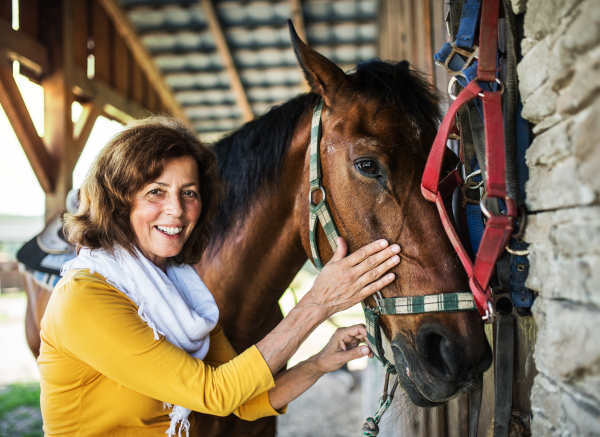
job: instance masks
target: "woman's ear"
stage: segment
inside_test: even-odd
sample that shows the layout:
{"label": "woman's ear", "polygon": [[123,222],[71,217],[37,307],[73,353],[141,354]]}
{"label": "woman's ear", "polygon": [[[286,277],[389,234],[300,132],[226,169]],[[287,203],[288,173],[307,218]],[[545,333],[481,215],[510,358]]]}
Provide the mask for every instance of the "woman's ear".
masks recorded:
{"label": "woman's ear", "polygon": [[346,74],[336,65],[327,58],[310,48],[301,40],[296,32],[291,20],[287,19],[294,52],[312,91],[322,96],[327,106],[333,106],[341,90],[348,81]]}

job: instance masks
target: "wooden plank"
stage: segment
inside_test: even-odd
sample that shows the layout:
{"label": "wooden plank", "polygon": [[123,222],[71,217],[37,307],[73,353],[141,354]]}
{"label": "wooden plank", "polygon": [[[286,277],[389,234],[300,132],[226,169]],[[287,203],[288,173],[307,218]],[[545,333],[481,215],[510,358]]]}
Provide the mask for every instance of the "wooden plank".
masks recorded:
{"label": "wooden plank", "polygon": [[74,148],[76,153],[80,155],[84,148],[95,123],[97,119],[102,113],[102,109],[96,104],[92,102],[83,104],[83,110],[79,118],[75,124],[73,133],[74,139]]}
{"label": "wooden plank", "polygon": [[211,33],[215,41],[216,46],[226,72],[228,75],[231,89],[235,96],[237,105],[239,106],[242,113],[242,117],[245,122],[253,119],[254,115],[244,88],[230,49],[225,37],[223,30],[219,21],[213,4],[211,0],[201,0],[205,15],[208,22]]}
{"label": "wooden plank", "polygon": [[46,46],[34,38],[23,32],[14,30],[8,21],[0,18],[0,51],[4,53],[10,59],[20,62],[40,75],[49,71],[49,53]]}
{"label": "wooden plank", "polygon": [[12,0],[0,0],[0,18],[4,19],[10,23],[12,23]]}
{"label": "wooden plank", "polygon": [[420,70],[430,76],[433,82],[433,63],[431,41],[431,31],[430,6],[429,1],[420,1],[414,3],[413,10],[415,18],[413,28],[414,47],[413,51],[414,65]]}
{"label": "wooden plank", "polygon": [[122,38],[118,34],[115,29],[114,39],[113,37],[114,45],[113,57],[111,64],[113,70],[112,75],[114,78],[114,88],[125,96],[129,96],[130,78],[130,59],[131,59],[126,46]]}
{"label": "wooden plank", "polygon": [[88,8],[89,2],[85,0],[74,1],[74,22],[77,24],[74,26],[73,45],[74,43],[73,51],[74,63],[75,67],[85,70],[87,70],[87,60],[90,53],[88,46],[89,39],[91,36],[91,29],[88,27],[91,22],[90,16],[91,12]]}
{"label": "wooden plank", "polygon": [[145,74],[144,75],[142,71],[141,78],[141,105],[147,109],[149,108],[148,103],[148,96],[150,87],[149,84],[148,80]]}
{"label": "wooden plank", "polygon": [[[28,35],[37,40],[39,33],[39,13],[38,0],[19,0],[19,11],[26,11],[26,13],[19,13],[19,31]],[[38,84],[41,78],[39,72],[29,67],[25,64],[21,63],[19,69],[19,73],[34,82]]]}
{"label": "wooden plank", "polygon": [[147,99],[147,106],[148,110],[152,113],[155,113],[157,109],[157,96],[155,92],[152,88],[149,88],[147,94],[148,98]]}
{"label": "wooden plank", "polygon": [[94,43],[93,53],[95,58],[95,73],[94,78],[110,85],[111,83],[111,57],[110,20],[99,0],[94,0],[93,5],[93,24],[92,31]]}
{"label": "wooden plank", "polygon": [[[432,53],[437,52],[445,43],[450,41],[450,37],[447,30],[445,18],[447,13],[447,9],[446,0],[430,0],[430,9],[432,18],[431,27],[432,31],[431,48]],[[435,77],[434,82],[443,97],[442,102],[445,110],[448,108],[451,101],[447,93],[447,89],[450,77],[446,74],[445,69],[434,64],[433,71]]]}
{"label": "wooden plank", "polygon": [[53,161],[49,155],[43,141],[38,135],[30,115],[13,76],[12,64],[3,59],[0,62],[0,103],[18,139],[43,190],[47,193],[52,192],[54,188],[54,184]]}
{"label": "wooden plank", "polygon": [[187,122],[189,122],[180,104],[176,101],[172,91],[163,78],[161,73],[154,63],[149,53],[146,48],[139,39],[134,28],[126,14],[116,0],[99,0],[120,35],[131,52],[135,61],[143,71],[151,85],[157,92],[161,99],[168,107],[171,114]]}
{"label": "wooden plank", "polygon": [[88,79],[84,71],[76,69],[73,73],[73,91],[78,100],[85,102],[93,102],[102,109],[103,115],[110,119],[125,122],[133,118],[138,118],[148,114],[143,107],[116,90],[100,82]]}
{"label": "wooden plank", "polygon": [[515,318],[515,356],[513,382],[513,405],[514,410],[520,411],[523,417],[528,417],[531,410],[531,389],[533,385],[534,378],[538,373],[535,367],[533,355],[534,347],[536,336],[536,326],[535,321],[532,315]]}
{"label": "wooden plank", "polygon": [[132,73],[132,98],[134,101],[144,107],[143,101],[144,101],[143,91],[144,93],[143,86],[143,73],[138,63],[134,63]]}

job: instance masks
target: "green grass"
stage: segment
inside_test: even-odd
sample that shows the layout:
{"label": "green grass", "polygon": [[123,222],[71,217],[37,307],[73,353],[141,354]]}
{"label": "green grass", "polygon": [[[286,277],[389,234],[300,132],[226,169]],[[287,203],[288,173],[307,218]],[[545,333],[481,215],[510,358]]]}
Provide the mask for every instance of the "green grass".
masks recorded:
{"label": "green grass", "polygon": [[40,407],[40,387],[39,383],[16,383],[8,386],[0,392],[0,417],[4,415],[4,414],[21,406]]}
{"label": "green grass", "polygon": [[39,383],[19,383],[5,386],[0,392],[0,437],[39,437],[43,436],[41,415],[39,414],[40,404],[40,388]]}

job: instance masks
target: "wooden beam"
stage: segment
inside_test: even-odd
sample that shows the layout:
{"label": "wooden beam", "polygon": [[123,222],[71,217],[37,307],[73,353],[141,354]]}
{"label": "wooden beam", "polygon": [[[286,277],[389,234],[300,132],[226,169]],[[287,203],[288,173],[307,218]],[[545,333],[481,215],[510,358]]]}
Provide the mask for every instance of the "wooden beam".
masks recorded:
{"label": "wooden beam", "polygon": [[244,88],[230,49],[225,37],[223,30],[219,21],[213,4],[211,0],[200,0],[204,9],[205,15],[207,20],[219,54],[230,81],[230,85],[242,114],[244,121],[249,121],[253,119],[254,115]]}
{"label": "wooden beam", "polygon": [[74,137],[74,147],[77,154],[80,155],[83,150],[97,119],[102,113],[102,109],[96,104],[91,102],[83,104],[83,110],[79,118],[75,124],[73,133]]}
{"label": "wooden beam", "polygon": [[182,107],[175,98],[174,94],[163,78],[161,73],[154,63],[148,51],[139,39],[134,28],[126,14],[116,0],[99,0],[113,23],[120,36],[124,39],[125,43],[131,52],[135,60],[144,72],[152,86],[156,91],[160,98],[167,106],[172,115],[189,123],[189,121]]}
{"label": "wooden beam", "polygon": [[101,108],[102,112],[107,118],[121,122],[125,122],[135,118],[145,117],[149,115],[148,111],[116,90],[100,82],[88,79],[87,74],[78,68],[73,71],[73,92],[76,96],[76,100],[93,103]]}
{"label": "wooden beam", "polygon": [[9,59],[20,62],[41,76],[45,72],[49,71],[49,58],[48,51],[45,45],[41,43],[34,38],[21,31],[14,30],[9,22],[0,18],[0,49]]}
{"label": "wooden beam", "polygon": [[27,108],[13,76],[12,65],[7,60],[3,59],[0,62],[0,102],[6,114],[42,188],[47,193],[54,191],[54,185],[53,162],[44,144],[43,140],[39,137]]}

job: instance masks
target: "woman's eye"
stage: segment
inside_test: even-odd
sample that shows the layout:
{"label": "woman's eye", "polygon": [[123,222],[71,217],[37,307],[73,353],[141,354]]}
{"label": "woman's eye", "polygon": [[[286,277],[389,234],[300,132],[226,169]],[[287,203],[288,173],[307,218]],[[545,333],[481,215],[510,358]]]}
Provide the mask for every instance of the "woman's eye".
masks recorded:
{"label": "woman's eye", "polygon": [[149,194],[153,195],[157,195],[161,194],[161,190],[159,189],[154,189],[149,191]]}
{"label": "woman's eye", "polygon": [[356,164],[357,169],[363,174],[369,176],[376,176],[380,175],[379,167],[375,161],[361,161]]}
{"label": "woman's eye", "polygon": [[187,190],[183,192],[183,195],[186,197],[194,198],[198,196],[197,195],[195,191],[191,190]]}

